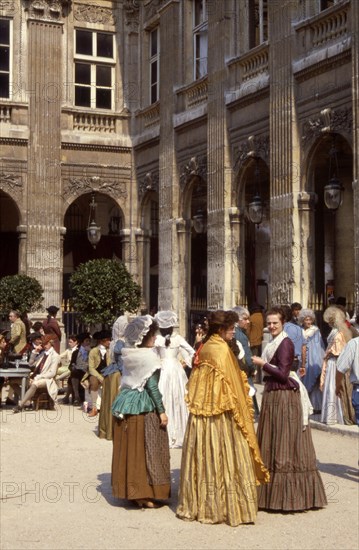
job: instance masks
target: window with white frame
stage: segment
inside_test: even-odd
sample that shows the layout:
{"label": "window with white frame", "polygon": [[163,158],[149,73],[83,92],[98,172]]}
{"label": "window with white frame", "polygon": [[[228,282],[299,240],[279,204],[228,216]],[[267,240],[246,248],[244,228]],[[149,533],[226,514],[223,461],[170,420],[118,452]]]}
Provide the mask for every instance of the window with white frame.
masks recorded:
{"label": "window with white frame", "polygon": [[337,3],[338,3],[338,0],[320,0],[320,11],[322,11],[331,7]]}
{"label": "window with white frame", "polygon": [[149,54],[150,64],[150,103],[152,104],[159,100],[159,81],[160,59],[160,38],[159,27],[157,27],[150,32]]}
{"label": "window with white frame", "polygon": [[194,59],[194,76],[195,80],[202,78],[207,74],[208,44],[208,22],[206,0],[193,0],[193,37]]}
{"label": "window with white frame", "polygon": [[249,50],[259,45],[268,40],[268,0],[249,0]]}
{"label": "window with white frame", "polygon": [[82,29],[75,29],[75,60],[74,64],[75,100],[75,106],[99,109],[113,109],[114,97],[113,99],[115,61],[114,46],[114,34],[98,31],[93,31]]}
{"label": "window with white frame", "polygon": [[11,37],[11,21],[8,19],[0,18],[0,98],[10,98],[10,83],[11,61],[10,43]]}

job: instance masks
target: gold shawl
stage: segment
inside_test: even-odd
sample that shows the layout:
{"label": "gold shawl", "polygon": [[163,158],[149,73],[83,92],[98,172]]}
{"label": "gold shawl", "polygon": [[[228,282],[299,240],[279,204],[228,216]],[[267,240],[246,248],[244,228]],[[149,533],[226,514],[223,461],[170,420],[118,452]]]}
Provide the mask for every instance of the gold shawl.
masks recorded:
{"label": "gold shawl", "polygon": [[186,398],[189,410],[193,415],[212,416],[221,414],[225,412],[230,412],[241,430],[249,445],[254,462],[257,484],[269,482],[269,473],[263,464],[254,428],[253,418],[254,414],[251,397],[249,397],[249,386],[246,375],[239,367],[234,355],[228,345],[218,334],[213,334],[203,346],[199,353],[199,364],[193,368],[187,387],[188,391]]}

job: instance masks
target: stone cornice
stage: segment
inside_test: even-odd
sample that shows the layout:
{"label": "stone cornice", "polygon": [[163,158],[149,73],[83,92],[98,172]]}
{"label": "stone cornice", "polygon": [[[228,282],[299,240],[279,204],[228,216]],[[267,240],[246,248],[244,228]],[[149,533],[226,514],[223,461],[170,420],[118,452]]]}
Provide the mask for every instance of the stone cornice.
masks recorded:
{"label": "stone cornice", "polygon": [[130,147],[118,146],[113,145],[97,144],[73,143],[71,142],[62,142],[61,148],[64,150],[76,150],[97,151],[120,152],[125,152],[129,153],[133,150]]}
{"label": "stone cornice", "polygon": [[313,77],[324,73],[343,65],[345,61],[346,62],[350,62],[351,56],[351,50],[349,46],[347,49],[337,54],[330,57],[326,57],[323,59],[301,69],[297,70],[295,67],[297,63],[294,64],[293,71],[295,77],[300,83]]}

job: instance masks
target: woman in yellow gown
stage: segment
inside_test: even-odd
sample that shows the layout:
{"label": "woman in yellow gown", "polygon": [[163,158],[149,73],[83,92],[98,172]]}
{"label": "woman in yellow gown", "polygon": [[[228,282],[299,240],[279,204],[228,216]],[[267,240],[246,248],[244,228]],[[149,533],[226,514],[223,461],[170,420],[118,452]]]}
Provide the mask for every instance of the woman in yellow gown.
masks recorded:
{"label": "woman in yellow gown", "polygon": [[244,523],[254,523],[257,515],[257,485],[269,482],[269,474],[262,461],[254,429],[252,401],[248,394],[249,387],[245,373],[239,369],[237,361],[227,342],[233,340],[235,324],[239,318],[235,312],[219,310],[210,314],[208,334],[198,354],[198,358],[188,383],[188,394],[186,398],[190,413],[185,434],[182,458],[179,497],[177,517],[187,520],[197,520],[203,523],[225,523],[234,526]]}

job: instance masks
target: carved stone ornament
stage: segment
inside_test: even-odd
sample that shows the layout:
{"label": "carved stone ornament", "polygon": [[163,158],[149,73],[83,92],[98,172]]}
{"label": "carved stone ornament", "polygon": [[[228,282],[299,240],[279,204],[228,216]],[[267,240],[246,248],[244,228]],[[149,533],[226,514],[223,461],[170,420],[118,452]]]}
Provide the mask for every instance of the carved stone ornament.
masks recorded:
{"label": "carved stone ornament", "polygon": [[158,173],[148,172],[143,179],[139,182],[139,186],[138,191],[140,201],[148,191],[155,191],[157,194],[159,190],[159,175]]}
{"label": "carved stone ornament", "polygon": [[14,15],[16,9],[15,6],[15,1],[13,0],[1,0],[0,3],[0,15]]}
{"label": "carved stone ornament", "polygon": [[74,4],[74,17],[77,21],[82,22],[95,23],[115,26],[116,22],[116,18],[111,9],[109,8],[102,7],[98,5],[86,4]]}
{"label": "carved stone ornament", "polygon": [[253,157],[259,157],[267,163],[269,155],[270,146],[269,135],[259,136],[255,136],[251,135],[246,140],[241,142],[238,146],[234,147],[234,152],[233,156],[234,160],[234,170],[238,172],[241,166],[248,158]]}
{"label": "carved stone ornament", "polygon": [[151,18],[157,14],[159,10],[166,0],[150,0],[145,6],[145,20],[147,20]]}
{"label": "carved stone ornament", "polygon": [[193,156],[186,164],[182,165],[180,175],[180,183],[181,191],[183,191],[187,183],[191,180],[193,176],[200,176],[203,180],[207,181],[207,157],[201,157]]}
{"label": "carved stone ornament", "polygon": [[63,196],[65,200],[71,196],[76,197],[87,192],[91,192],[94,191],[110,195],[116,199],[120,198],[127,199],[127,191],[125,183],[117,180],[106,180],[96,176],[92,177],[75,178],[68,178],[64,186]]}
{"label": "carved stone ornament", "polygon": [[11,174],[0,173],[0,189],[9,194],[10,195],[16,195],[22,192],[23,184],[21,176],[15,176]]}
{"label": "carved stone ornament", "polygon": [[29,18],[38,20],[55,22],[56,21],[60,21],[62,16],[66,15],[66,11],[70,8],[71,4],[71,0],[28,0],[28,6]]}
{"label": "carved stone ornament", "polygon": [[139,11],[140,7],[139,4],[139,0],[124,0],[123,5],[125,12],[125,22],[129,32],[132,33],[137,33],[139,26]]}
{"label": "carved stone ornament", "polygon": [[326,109],[322,110],[320,116],[314,119],[309,119],[304,122],[302,128],[302,141],[304,146],[308,147],[321,135],[326,132],[333,132],[337,133],[344,132],[348,134],[352,134],[353,122],[353,116],[351,108],[346,107],[340,110]]}

